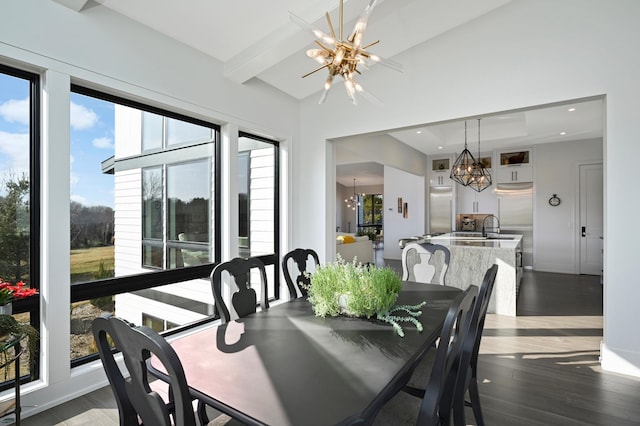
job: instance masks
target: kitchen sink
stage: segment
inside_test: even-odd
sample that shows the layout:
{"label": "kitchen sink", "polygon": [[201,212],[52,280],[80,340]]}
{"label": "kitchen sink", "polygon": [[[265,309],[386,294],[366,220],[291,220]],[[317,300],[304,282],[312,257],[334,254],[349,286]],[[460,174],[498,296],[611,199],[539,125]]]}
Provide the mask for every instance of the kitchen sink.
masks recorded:
{"label": "kitchen sink", "polygon": [[510,236],[487,236],[486,239],[489,240],[514,240],[514,237]]}

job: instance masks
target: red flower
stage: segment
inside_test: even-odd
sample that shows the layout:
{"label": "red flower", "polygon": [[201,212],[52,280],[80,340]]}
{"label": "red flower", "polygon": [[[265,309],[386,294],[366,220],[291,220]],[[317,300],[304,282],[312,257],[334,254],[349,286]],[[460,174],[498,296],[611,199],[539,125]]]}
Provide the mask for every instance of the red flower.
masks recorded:
{"label": "red flower", "polygon": [[19,281],[14,285],[0,278],[0,306],[10,302],[15,299],[22,299],[33,295],[38,294],[38,290],[33,288],[24,288],[25,284],[23,281]]}

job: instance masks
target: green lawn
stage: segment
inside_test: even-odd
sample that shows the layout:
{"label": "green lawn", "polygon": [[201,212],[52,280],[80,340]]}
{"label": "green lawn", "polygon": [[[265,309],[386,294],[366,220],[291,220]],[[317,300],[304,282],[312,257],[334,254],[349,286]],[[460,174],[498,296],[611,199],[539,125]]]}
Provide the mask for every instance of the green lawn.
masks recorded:
{"label": "green lawn", "polygon": [[71,250],[70,264],[72,282],[84,281],[93,279],[95,275],[98,271],[102,262],[104,268],[113,271],[114,269],[114,246],[106,246],[87,249],[83,249]]}

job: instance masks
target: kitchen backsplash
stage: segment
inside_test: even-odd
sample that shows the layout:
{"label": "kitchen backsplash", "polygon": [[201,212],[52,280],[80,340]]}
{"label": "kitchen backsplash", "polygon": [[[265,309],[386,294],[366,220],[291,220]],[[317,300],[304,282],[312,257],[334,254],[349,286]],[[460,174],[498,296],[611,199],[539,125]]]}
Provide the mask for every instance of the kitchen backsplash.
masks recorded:
{"label": "kitchen backsplash", "polygon": [[456,222],[455,231],[465,231],[469,232],[472,231],[476,231],[480,232],[482,229],[482,223],[484,219],[489,214],[458,214],[456,218]]}

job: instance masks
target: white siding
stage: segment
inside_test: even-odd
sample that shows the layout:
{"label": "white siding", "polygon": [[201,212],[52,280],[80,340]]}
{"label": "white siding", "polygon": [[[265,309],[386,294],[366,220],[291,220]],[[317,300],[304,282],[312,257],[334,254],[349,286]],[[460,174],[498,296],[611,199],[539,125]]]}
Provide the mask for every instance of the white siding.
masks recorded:
{"label": "white siding", "polygon": [[274,152],[274,147],[259,149],[251,149],[250,174],[250,234],[251,256],[274,253],[274,240],[273,236],[274,224],[275,163]]}

